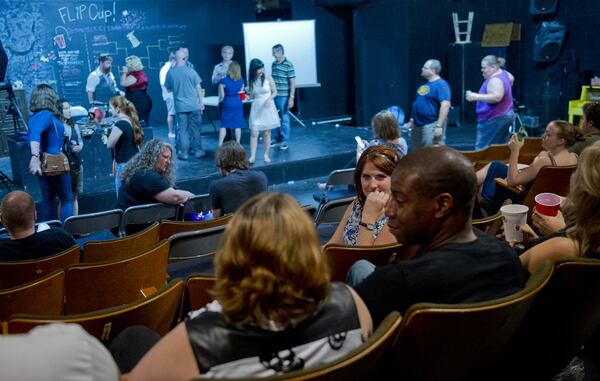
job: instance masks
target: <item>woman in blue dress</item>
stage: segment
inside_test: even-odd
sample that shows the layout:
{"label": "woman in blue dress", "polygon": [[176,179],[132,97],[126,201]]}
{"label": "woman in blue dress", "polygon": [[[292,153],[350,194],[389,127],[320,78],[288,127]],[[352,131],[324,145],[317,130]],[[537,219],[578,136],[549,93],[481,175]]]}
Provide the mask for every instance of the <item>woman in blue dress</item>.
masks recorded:
{"label": "woman in blue dress", "polygon": [[38,176],[42,197],[38,221],[46,221],[56,219],[55,203],[57,195],[60,201],[60,218],[62,222],[73,214],[73,195],[71,187],[71,178],[69,172],[56,176],[47,176],[42,173],[41,162],[43,154],[61,154],[64,141],[64,125],[59,119],[60,113],[57,107],[58,95],[52,87],[46,84],[39,84],[32,92],[30,102],[30,110],[33,114],[29,117],[29,138],[31,153],[31,158],[28,170],[34,175]]}
{"label": "woman in blue dress", "polygon": [[236,142],[240,144],[241,134],[241,129],[244,125],[243,109],[243,105],[240,94],[244,87],[244,82],[241,76],[241,70],[240,66],[236,61],[232,61],[226,75],[219,83],[219,102],[222,102],[221,119],[221,124],[219,132],[219,146],[222,145],[226,135],[226,129],[234,129]]}

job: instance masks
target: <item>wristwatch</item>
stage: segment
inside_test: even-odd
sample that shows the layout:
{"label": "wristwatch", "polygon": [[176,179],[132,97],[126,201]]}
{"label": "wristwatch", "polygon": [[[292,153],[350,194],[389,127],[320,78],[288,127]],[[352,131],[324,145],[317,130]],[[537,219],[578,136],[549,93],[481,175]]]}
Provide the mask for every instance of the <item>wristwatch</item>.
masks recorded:
{"label": "wristwatch", "polygon": [[361,221],[360,220],[359,225],[364,227],[368,230],[373,231],[375,229],[376,225],[371,223],[365,223]]}

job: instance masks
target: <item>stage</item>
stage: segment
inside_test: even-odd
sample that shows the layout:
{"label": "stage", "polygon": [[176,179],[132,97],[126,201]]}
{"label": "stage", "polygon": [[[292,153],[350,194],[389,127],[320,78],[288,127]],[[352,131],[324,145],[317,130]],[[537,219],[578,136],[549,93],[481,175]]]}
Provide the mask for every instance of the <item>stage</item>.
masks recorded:
{"label": "stage", "polygon": [[[270,155],[272,162],[267,164],[262,161],[262,140],[258,144],[257,161],[251,168],[265,172],[269,181],[269,189],[290,193],[303,204],[314,203],[311,196],[317,190],[316,183],[326,181],[327,175],[333,170],[341,168],[354,157],[356,148],[355,135],[367,140],[372,136],[370,127],[337,126],[333,124],[315,124],[307,122],[305,127],[297,123],[292,123],[292,132],[288,150],[281,150],[277,147],[271,148]],[[207,193],[210,182],[220,177],[214,162],[214,156],[218,141],[218,135],[212,124],[206,122],[203,126],[203,146],[207,153],[205,157],[196,160],[192,155],[188,161],[176,160],[176,187],[198,194]],[[96,149],[93,155],[106,157],[95,157],[95,163],[102,163],[102,171],[95,170],[103,175],[85,176],[84,191],[79,197],[80,213],[89,213],[113,208],[115,203],[114,178],[111,174],[109,149],[104,152]],[[472,150],[475,137],[475,125],[463,125],[459,127],[449,127],[447,131],[447,144],[459,150]],[[9,157],[0,158],[0,169],[10,177],[14,178]],[[168,141],[166,125],[152,128],[152,136]],[[26,190],[39,202],[41,195],[38,186],[29,185]],[[242,144],[249,153],[249,130],[245,128],[242,132]],[[410,146],[410,138],[405,132],[403,136]],[[3,187],[1,191],[2,196],[7,192]],[[85,173],[87,163],[83,163]]]}

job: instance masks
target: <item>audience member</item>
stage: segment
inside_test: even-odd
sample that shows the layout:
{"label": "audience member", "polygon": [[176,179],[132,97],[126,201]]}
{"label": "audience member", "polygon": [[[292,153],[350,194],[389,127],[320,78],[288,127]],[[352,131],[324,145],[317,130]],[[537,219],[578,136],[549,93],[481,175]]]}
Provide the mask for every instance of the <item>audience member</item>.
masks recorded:
{"label": "audience member", "polygon": [[117,198],[121,185],[121,173],[127,162],[138,152],[143,142],[144,135],[138,117],[136,109],[132,102],[121,96],[112,97],[109,105],[111,114],[117,121],[113,125],[107,141],[107,147],[114,150],[114,166],[113,173],[115,177],[115,186]]}
{"label": "audience member", "polygon": [[451,90],[449,84],[439,76],[442,68],[440,61],[436,59],[430,59],[426,61],[421,70],[421,76],[428,82],[419,86],[416,92],[417,94],[412,106],[411,118],[407,124],[407,127],[411,128],[412,149],[418,148],[435,144],[445,144],[447,118],[451,105]]}
{"label": "audience member", "polygon": [[194,194],[187,191],[174,189],[175,177],[175,168],[172,162],[173,150],[171,145],[154,138],[146,143],[140,152],[135,155],[125,166],[121,174],[122,185],[119,194],[117,203],[118,207],[124,210],[130,206],[161,202],[169,204],[181,204]]}
{"label": "audience member", "polygon": [[471,163],[458,152],[450,148],[441,146],[432,146],[415,150],[400,160],[393,173],[391,183],[391,198],[385,210],[390,230],[400,244],[418,246],[417,254],[411,259],[376,268],[370,262],[360,261],[353,265],[348,276],[350,284],[357,284],[356,290],[364,300],[372,315],[376,327],[390,311],[396,310],[403,313],[413,304],[421,302],[442,303],[459,303],[485,301],[517,292],[522,286],[522,271],[517,255],[506,242],[472,228],[471,217],[477,191],[476,177]]}
{"label": "audience member", "polygon": [[93,104],[98,102],[103,103],[108,103],[111,98],[116,95],[123,95],[125,94],[118,89],[112,70],[112,57],[107,54],[101,54],[98,59],[99,65],[95,70],[90,73],[87,79],[86,88],[89,103]]}
{"label": "audience member", "polygon": [[296,76],[294,66],[284,55],[284,47],[280,44],[276,44],[272,49],[273,56],[275,60],[272,64],[271,73],[276,89],[274,97],[274,101],[281,118],[281,127],[275,130],[271,146],[279,145],[280,150],[287,150],[291,131],[289,110],[294,106],[295,91],[296,85]]}
{"label": "audience member", "polygon": [[59,99],[57,106],[60,113],[60,119],[64,126],[65,144],[63,150],[69,160],[70,173],[71,179],[71,187],[73,195],[73,215],[78,215],[79,208],[78,205],[78,196],[83,192],[83,169],[81,162],[80,153],[84,145],[82,135],[79,126],[72,121],[71,114],[71,107],[66,99]]}
{"label": "audience member", "polygon": [[586,103],[583,107],[582,119],[581,124],[582,126],[583,140],[575,143],[574,145],[570,147],[569,151],[580,155],[584,148],[589,146],[600,139],[600,102],[595,102],[591,103]]}
{"label": "audience member", "polygon": [[483,58],[481,62],[481,69],[484,79],[484,81],[478,93],[466,91],[466,100],[470,102],[476,102],[477,126],[477,134],[476,138],[475,149],[479,150],[485,148],[491,144],[504,144],[509,140],[510,127],[514,121],[512,87],[514,80],[514,76],[507,71],[503,70],[505,63],[505,59],[492,55],[488,55]]}
{"label": "audience member", "polygon": [[58,94],[52,87],[46,84],[40,84],[32,91],[30,101],[30,110],[33,114],[29,118],[28,126],[31,155],[29,166],[30,173],[38,176],[42,199],[40,207],[40,217],[42,221],[55,220],[56,216],[55,202],[57,195],[60,201],[60,218],[62,222],[73,214],[73,194],[71,188],[71,180],[69,172],[59,175],[44,175],[42,168],[42,163],[46,154],[57,155],[61,154],[64,142],[64,125],[59,119],[61,113],[57,107]]}
{"label": "audience member", "polygon": [[220,80],[218,88],[219,101],[222,105],[221,110],[219,137],[219,145],[223,144],[228,129],[229,130],[234,129],[236,142],[240,144],[241,136],[241,130],[245,125],[243,110],[243,104],[240,98],[240,92],[244,91],[244,82],[241,76],[241,70],[240,66],[236,61],[232,61],[227,72],[225,77]]}
{"label": "audience member", "polygon": [[175,64],[175,54],[170,52],[168,61],[164,64],[160,70],[159,75],[159,81],[161,86],[162,96],[167,108],[167,115],[168,137],[170,139],[176,137],[174,130],[174,124],[175,110],[174,105],[173,94],[168,91],[165,86],[166,77],[168,72]]}
{"label": "audience member", "polygon": [[0,371],[4,380],[19,381],[44,380],[52,381],[57,380],[117,381],[121,379],[116,364],[108,351],[97,339],[90,335],[80,326],[76,324],[50,324],[36,327],[26,334],[14,334],[3,336],[0,340]]}
{"label": "audience member", "polygon": [[397,153],[399,158],[401,158],[407,154],[408,150],[407,144],[405,139],[401,137],[400,126],[396,117],[393,113],[387,110],[383,110],[374,115],[371,121],[371,125],[374,138],[365,144],[365,148],[376,145],[384,145],[394,149]]}
{"label": "audience member", "polygon": [[216,86],[222,79],[226,77],[229,69],[230,64],[233,62],[232,59],[234,55],[234,51],[233,47],[229,45],[224,45],[221,50],[222,62],[219,63],[214,67],[211,78],[211,83]]}
{"label": "audience member", "polygon": [[249,74],[249,85],[250,97],[253,101],[251,107],[249,119],[249,123],[251,135],[250,140],[250,156],[249,160],[250,164],[254,164],[257,147],[259,131],[263,133],[264,152],[263,159],[266,164],[271,162],[269,155],[271,135],[271,130],[280,126],[280,121],[274,101],[274,99],[277,95],[277,91],[272,77],[265,74],[263,62],[258,59],[252,59],[250,63]]}
{"label": "audience member", "polygon": [[149,124],[149,117],[152,107],[152,100],[147,93],[148,81],[148,77],[144,71],[144,67],[139,57],[133,55],[126,58],[126,66],[122,67],[120,82],[121,86],[125,87],[125,97],[134,104],[139,117],[140,122],[144,122],[147,127]]}
{"label": "audience member", "polygon": [[195,157],[200,158],[204,156],[205,152],[202,147],[202,138],[201,134],[202,120],[201,114],[204,109],[203,97],[201,85],[202,80],[195,70],[191,67],[187,65],[189,54],[187,48],[181,48],[175,53],[176,65],[169,70],[166,77],[165,86],[168,91],[173,93],[174,105],[176,113],[177,121],[176,145],[179,151],[178,159],[183,160],[188,160],[190,151],[190,142]]}
{"label": "audience member", "polygon": [[232,141],[228,141],[218,148],[216,155],[216,164],[223,178],[212,182],[209,187],[209,192],[212,202],[212,212],[215,217],[219,217],[223,215],[235,212],[241,205],[254,196],[262,192],[266,192],[268,183],[266,175],[260,171],[254,171],[248,170],[249,165],[244,148],[239,143]]}
{"label": "audience member", "polygon": [[[598,165],[600,158],[600,142],[596,142],[583,150],[578,166],[571,180],[571,188],[569,196],[574,205],[575,225],[554,235],[530,248],[520,256],[522,265],[529,273],[533,273],[545,260],[554,260],[564,256],[579,257],[589,257],[600,258],[600,171]],[[527,226],[522,229],[528,239],[534,239],[538,236]]]}
{"label": "audience member", "polygon": [[490,212],[495,212],[503,201],[496,194],[496,185],[495,178],[506,178],[509,185],[522,185],[531,183],[536,177],[542,167],[547,166],[568,166],[577,164],[577,155],[569,152],[568,149],[577,141],[579,134],[577,128],[565,121],[555,120],[549,123],[542,138],[542,150],[534,159],[530,165],[520,170],[518,164],[520,150],[524,144],[524,140],[518,138],[516,134],[512,136],[508,146],[510,150],[510,154],[508,166],[500,161],[494,161],[488,164],[477,172],[477,182],[481,189],[482,206]]}
{"label": "audience member", "polygon": [[332,243],[353,246],[365,246],[386,244],[395,242],[395,237],[391,234],[387,224],[388,218],[385,214],[385,207],[390,196],[390,177],[399,160],[399,156],[394,149],[387,146],[371,146],[363,152],[355,168],[354,178],[357,191],[357,199],[349,205],[334,234],[328,243]]}
{"label": "audience member", "polygon": [[34,202],[32,198],[28,193],[21,191],[14,191],[7,194],[2,200],[0,212],[0,220],[8,232],[9,238],[5,239],[0,239],[0,260],[8,261],[36,259],[56,254],[71,247],[76,244],[73,238],[67,233],[61,229],[51,228],[36,232],[35,222],[37,215]]}
{"label": "audience member", "polygon": [[312,221],[291,196],[274,193],[261,193],[244,204],[234,215],[227,228],[215,257],[216,281],[213,291],[216,301],[195,313],[193,317],[180,324],[153,347],[141,360],[128,376],[128,380],[186,380],[199,376],[218,378],[243,378],[275,375],[311,367],[337,360],[359,346],[369,335],[372,327],[369,314],[360,298],[347,286],[336,282],[330,283],[327,259],[322,255],[317,234]]}

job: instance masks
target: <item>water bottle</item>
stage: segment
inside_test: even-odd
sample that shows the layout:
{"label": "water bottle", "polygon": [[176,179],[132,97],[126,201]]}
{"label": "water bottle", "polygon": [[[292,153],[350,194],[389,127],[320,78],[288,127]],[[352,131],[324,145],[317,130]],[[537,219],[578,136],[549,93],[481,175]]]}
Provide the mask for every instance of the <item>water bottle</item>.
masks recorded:
{"label": "water bottle", "polygon": [[526,137],[528,136],[528,134],[526,130],[526,125],[522,123],[521,123],[520,127],[517,133],[517,138],[520,142],[521,141]]}

